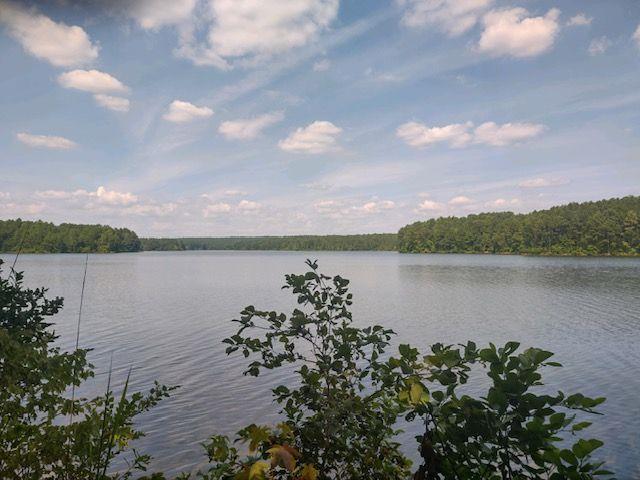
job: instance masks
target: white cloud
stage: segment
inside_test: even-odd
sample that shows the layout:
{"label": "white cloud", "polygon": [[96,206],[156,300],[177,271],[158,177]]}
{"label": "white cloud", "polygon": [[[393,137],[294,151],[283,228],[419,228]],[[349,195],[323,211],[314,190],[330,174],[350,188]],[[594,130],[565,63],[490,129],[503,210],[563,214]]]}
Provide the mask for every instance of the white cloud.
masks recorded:
{"label": "white cloud", "polygon": [[154,203],[146,204],[135,204],[122,210],[122,213],[126,215],[155,216],[163,217],[170,215],[176,211],[178,207],[178,204],[169,202],[171,203],[153,204]]}
{"label": "white cloud", "polygon": [[130,101],[126,98],[101,94],[95,94],[94,98],[97,104],[101,106],[114,111],[123,112],[128,112],[130,107]]}
{"label": "white cloud", "polygon": [[219,133],[230,139],[246,140],[255,138],[266,128],[282,120],[284,116],[282,112],[274,112],[257,116],[252,118],[235,120],[222,122],[218,129]]}
{"label": "white cloud", "polygon": [[262,208],[262,206],[260,203],[248,200],[241,200],[238,204],[237,208],[242,211],[248,212],[255,211],[256,211]]}
{"label": "white cloud", "polygon": [[528,123],[508,123],[499,125],[494,122],[486,122],[473,129],[473,122],[468,122],[461,124],[454,124],[438,127],[430,127],[417,122],[408,122],[399,126],[395,134],[409,145],[415,147],[423,147],[439,143],[446,143],[455,148],[465,147],[472,143],[493,146],[503,146],[523,141],[541,134],[546,129],[544,125]]}
{"label": "white cloud", "polygon": [[540,124],[524,123],[509,123],[498,125],[493,122],[486,122],[477,127],[474,132],[474,143],[496,146],[503,146],[520,142],[538,136],[544,131],[546,127]]}
{"label": "white cloud", "polygon": [[59,136],[37,135],[21,132],[16,135],[16,138],[21,142],[31,147],[67,150],[74,148],[78,145],[71,140]]}
{"label": "white cloud", "polygon": [[12,2],[0,1],[0,23],[6,25],[9,34],[19,42],[27,52],[37,58],[46,60],[54,66],[67,67],[89,64],[98,57],[99,48],[92,43],[87,33],[80,26],[69,26],[63,23],[58,23],[32,9],[26,9]]}
{"label": "white cloud", "polygon": [[635,40],[637,46],[640,50],[640,24],[639,24],[632,37],[633,40]]}
{"label": "white cloud", "polygon": [[178,100],[174,100],[170,105],[168,111],[164,114],[162,118],[168,121],[176,123],[183,123],[190,122],[195,120],[209,118],[214,114],[213,110],[207,107],[199,107],[188,102]]}
{"label": "white cloud", "polygon": [[444,205],[438,202],[427,199],[424,199],[418,206],[416,210],[419,212],[434,211],[442,210],[444,207]]}
{"label": "white cloud", "polygon": [[523,8],[513,8],[504,10],[495,10],[488,13],[483,17],[484,29],[478,44],[479,51],[497,56],[530,57],[542,54],[551,49],[560,30],[558,19],[561,12],[557,9],[551,9],[544,16],[536,17],[529,17],[529,12]]}
{"label": "white cloud", "polygon": [[71,191],[50,190],[37,192],[36,195],[41,198],[58,200],[79,199],[84,199],[95,200],[102,204],[111,205],[117,205],[124,206],[136,203],[138,202],[138,197],[132,193],[126,192],[121,192],[107,189],[103,186],[99,186],[95,191],[89,191],[82,189]]}
{"label": "white cloud", "polygon": [[336,149],[337,137],[343,130],[328,121],[316,121],[307,126],[299,128],[285,139],[279,142],[279,147],[283,150],[296,153],[303,153],[316,154],[325,153]]}
{"label": "white cloud", "polygon": [[588,50],[589,55],[596,56],[605,53],[612,44],[612,42],[605,36],[603,36],[592,40],[589,45]]}
{"label": "white cloud", "polygon": [[129,89],[116,78],[107,73],[96,70],[79,70],[79,69],[63,73],[58,76],[58,83],[65,88],[70,88],[97,94],[122,93],[127,93]]}
{"label": "white cloud", "polygon": [[475,26],[482,14],[493,4],[493,0],[399,0],[400,5],[406,6],[402,20],[403,24],[410,27],[432,26],[452,36],[458,36]]}
{"label": "white cloud", "polygon": [[569,183],[569,181],[565,179],[559,178],[550,178],[539,177],[535,178],[529,179],[523,181],[518,184],[519,187],[526,188],[540,188],[554,186],[564,185]]}
{"label": "white cloud", "polygon": [[315,62],[313,65],[313,71],[318,72],[325,71],[329,69],[331,65],[331,64],[330,60],[325,58]]}
{"label": "white cloud", "polygon": [[361,207],[355,207],[356,209],[361,211],[365,213],[378,213],[382,211],[387,210],[394,209],[396,206],[395,202],[388,200],[382,201],[372,201],[364,203]]}
{"label": "white cloud", "polygon": [[155,30],[164,26],[180,24],[190,18],[198,0],[172,0],[168,2],[165,0],[137,0],[129,3],[128,15],[136,20],[140,27],[147,30]]}
{"label": "white cloud", "polygon": [[485,202],[485,206],[487,207],[500,209],[506,207],[519,205],[521,203],[519,199],[513,198],[509,200],[503,198],[499,198],[492,201]]}
{"label": "white cloud", "polygon": [[0,213],[4,215],[14,216],[37,215],[46,209],[46,205],[42,203],[22,203],[10,202],[4,203],[0,202]]}
{"label": "white cloud", "polygon": [[231,206],[230,204],[222,202],[206,205],[203,209],[202,213],[205,218],[216,216],[220,214],[227,213],[231,211]]}
{"label": "white cloud", "polygon": [[472,135],[467,131],[472,127],[473,123],[469,122],[462,124],[453,124],[440,127],[427,127],[426,125],[416,122],[408,122],[397,127],[396,135],[403,140],[409,145],[415,147],[422,147],[441,142],[445,142],[449,144],[453,147],[461,147],[467,145],[472,139]]}
{"label": "white cloud", "polygon": [[583,13],[579,13],[569,19],[566,24],[568,26],[587,26],[591,24],[593,19],[592,17],[588,17]]}
{"label": "white cloud", "polygon": [[[339,0],[289,0],[277,2],[264,2],[253,0],[208,0],[208,13],[192,20],[190,24],[182,27],[180,33],[180,45],[176,52],[180,56],[190,59],[197,65],[209,65],[224,69],[231,68],[236,61],[251,64],[304,45],[316,38],[319,33],[328,28],[337,16]],[[198,31],[205,23],[206,37],[205,42],[198,40]]]}
{"label": "white cloud", "polygon": [[10,198],[11,197],[10,193],[6,192],[1,192],[0,190],[0,200],[5,200]]}
{"label": "white cloud", "polygon": [[312,205],[314,210],[320,215],[336,220],[352,218],[380,214],[395,209],[397,205],[394,201],[388,200],[372,200],[364,203],[340,200],[321,200]]}
{"label": "white cloud", "polygon": [[451,198],[448,202],[449,205],[456,206],[461,206],[470,204],[472,201],[471,199],[465,196],[458,196]]}

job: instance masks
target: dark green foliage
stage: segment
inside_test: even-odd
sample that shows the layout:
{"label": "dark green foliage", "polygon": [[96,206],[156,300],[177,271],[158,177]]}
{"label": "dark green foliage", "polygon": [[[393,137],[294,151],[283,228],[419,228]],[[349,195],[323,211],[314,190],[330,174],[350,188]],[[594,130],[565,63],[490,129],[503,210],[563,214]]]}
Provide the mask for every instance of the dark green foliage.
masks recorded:
{"label": "dark green foliage", "polygon": [[342,235],[330,235],[316,236],[312,235],[300,236],[231,237],[211,238],[192,238],[160,239],[142,238],[143,250],[164,250],[168,251],[181,250],[280,250],[303,251],[393,251],[397,249],[396,234],[390,233],[382,234]]}
{"label": "dark green foliage", "polygon": [[[225,436],[214,436],[205,446],[211,466],[197,478],[213,480],[249,480],[253,479],[312,480],[399,479],[429,480],[512,479],[587,480],[610,475],[591,455],[603,442],[576,437],[591,423],[576,419],[576,412],[591,415],[604,398],[592,399],[579,394],[541,393],[543,368],[561,366],[549,360],[553,353],[534,348],[518,353],[519,343],[510,342],[500,349],[492,344],[481,350],[472,342],[460,347],[434,344],[426,357],[409,345],[400,345],[398,358],[382,359],[393,332],[380,326],[358,328],[353,325],[350,307],[353,298],[347,289],[348,280],[319,274],[316,262],[307,262],[311,269],[304,275],[287,275],[285,289],[291,289],[301,307],[288,315],[246,307],[238,321],[241,329],[225,341],[228,355],[239,350],[245,358],[253,358],[245,373],[256,376],[267,370],[296,364],[296,380],[273,388],[274,398],[286,420],[276,428],[251,424],[239,432],[238,440],[249,444],[249,456],[242,457]],[[423,462],[412,476],[409,461],[403,457],[394,441],[394,426],[401,414],[409,421],[420,421],[426,431],[416,439]],[[463,393],[471,375],[485,370],[490,381],[486,395],[476,397]]]}
{"label": "dark green foliage", "polygon": [[332,278],[318,273],[316,263],[308,261],[309,271],[304,275],[287,274],[285,287],[295,295],[299,306],[290,315],[247,307],[241,313],[238,333],[225,340],[228,355],[239,350],[245,357],[253,357],[245,373],[256,377],[265,370],[295,366],[296,379],[272,390],[286,422],[275,428],[251,425],[239,432],[239,439],[248,443],[250,455],[242,460],[224,437],[214,436],[206,447],[212,466],[204,475],[208,479],[347,479],[388,480],[408,478],[410,462],[399,452],[399,444],[392,439],[397,431],[393,428],[400,410],[393,390],[386,390],[376,372],[381,366],[378,362],[393,332],[378,326],[361,329],[353,326],[350,308],[352,297],[347,288],[349,281],[338,276]]}
{"label": "dark green foliage", "polygon": [[405,226],[398,232],[398,249],[402,252],[431,253],[489,253],[563,255],[640,255],[640,197],[629,196],[623,198],[581,203],[573,203],[527,214],[499,213],[486,213],[468,216],[463,218],[451,217],[434,219]]}
{"label": "dark green foliage", "polygon": [[[417,350],[405,345],[400,347],[400,357],[389,359],[388,367],[398,373],[398,397],[409,409],[408,420],[419,418],[425,426],[425,432],[418,438],[423,463],[414,476],[414,480],[451,479],[589,479],[609,475],[601,462],[594,462],[590,454],[602,445],[600,440],[575,438],[591,423],[576,420],[576,412],[595,413],[594,408],[603,402],[604,398],[591,399],[580,394],[567,395],[561,392],[554,394],[540,393],[543,368],[561,366],[549,360],[553,353],[531,347],[518,354],[519,343],[509,342],[502,349],[492,345],[479,350],[473,342],[459,347],[436,344],[431,347],[431,354],[420,357]],[[486,371],[490,381],[486,394],[477,398],[461,392],[471,375]]]}
{"label": "dark green foliage", "polygon": [[28,290],[22,286],[22,274],[12,271],[8,277],[2,276],[2,262],[0,259],[0,478],[9,480],[70,479],[87,479],[128,478],[133,470],[143,469],[149,458],[133,451],[128,468],[118,474],[108,471],[114,459],[128,452],[130,442],[143,434],[133,427],[133,418],[152,407],[171,390],[158,384],[147,394],[135,393],[127,395],[128,379],[120,396],[116,400],[109,384],[104,395],[91,399],[70,399],[67,394],[72,385],[78,386],[93,375],[93,370],[86,358],[87,350],[79,349],[72,352],[63,352],[55,344],[56,336],[48,319],[60,311],[63,302],[61,298],[47,299],[45,289]]}
{"label": "dark green foliage", "polygon": [[125,228],[116,228],[100,225],[81,225],[64,223],[56,226],[52,223],[40,221],[25,221],[19,219],[15,220],[0,220],[0,252],[49,253],[80,253],[135,252],[141,250],[141,244],[135,232]]}

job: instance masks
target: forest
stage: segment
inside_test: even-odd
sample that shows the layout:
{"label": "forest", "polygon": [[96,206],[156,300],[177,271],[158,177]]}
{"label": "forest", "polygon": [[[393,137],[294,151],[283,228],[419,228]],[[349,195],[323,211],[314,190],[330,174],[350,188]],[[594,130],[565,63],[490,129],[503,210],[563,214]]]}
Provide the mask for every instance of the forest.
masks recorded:
{"label": "forest", "polygon": [[280,250],[303,251],[398,251],[402,253],[475,253],[584,256],[593,255],[640,256],[640,196],[628,196],[599,201],[569,204],[523,214],[505,212],[472,214],[465,217],[443,217],[413,223],[402,228],[396,233],[349,235],[315,235],[232,237],[139,238],[132,230],[99,225],[54,224],[42,221],[0,220],[0,252],[62,253],[160,251],[205,250]]}
{"label": "forest", "polygon": [[553,255],[610,255],[631,256],[640,254],[640,196],[628,196],[600,201],[568,204],[525,214],[515,214],[510,212],[473,214],[465,217],[444,217],[414,223],[401,228],[398,234],[398,248],[399,252],[426,253],[479,253]]}
{"label": "forest", "polygon": [[185,250],[265,250],[320,251],[397,251],[397,235],[393,233],[384,233],[382,234],[341,235],[268,236],[258,237],[234,237],[161,239],[145,238],[141,239],[144,250],[162,250],[166,251]]}
{"label": "forest", "polygon": [[0,252],[47,253],[85,253],[134,252],[142,250],[141,243],[136,233],[126,228],[116,228],[100,225],[84,225],[65,223],[58,225],[49,222],[39,221],[24,221],[20,219],[14,220],[0,220]]}

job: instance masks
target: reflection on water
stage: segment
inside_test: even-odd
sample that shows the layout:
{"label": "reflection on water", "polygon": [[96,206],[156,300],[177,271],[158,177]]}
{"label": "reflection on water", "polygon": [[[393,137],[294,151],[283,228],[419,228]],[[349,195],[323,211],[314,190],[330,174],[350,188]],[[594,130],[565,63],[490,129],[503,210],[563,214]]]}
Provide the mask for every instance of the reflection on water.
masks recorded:
{"label": "reflection on water", "polygon": [[[148,388],[154,380],[182,387],[158,408],[142,417],[141,426],[148,434],[138,445],[155,456],[153,467],[171,472],[196,467],[204,458],[199,443],[214,432],[230,434],[250,422],[272,422],[277,413],[265,394],[271,385],[290,381],[291,372],[284,369],[256,379],[241,376],[245,361],[238,356],[226,357],[221,340],[235,330],[230,321],[247,304],[288,311],[293,307],[292,294],[280,290],[285,273],[304,271],[304,258],[318,258],[323,272],[348,277],[355,296],[354,317],[359,324],[381,323],[398,332],[397,343],[408,342],[423,348],[435,342],[502,342],[513,340],[554,351],[565,368],[548,373],[548,386],[608,398],[589,434],[607,442],[602,452],[622,479],[640,475],[640,375],[640,259],[543,258],[469,255],[401,255],[393,253],[208,252],[149,252],[136,254],[92,255],[89,260],[80,345],[94,348],[90,357],[99,372],[104,372],[112,354],[117,377],[121,383],[128,367],[133,366],[133,388]],[[83,255],[22,255],[16,267],[25,271],[28,286],[49,286],[51,295],[65,296],[65,306],[56,327],[64,347],[73,347],[84,259]],[[81,392],[89,396],[104,390],[104,374]],[[409,430],[405,435],[409,442],[416,432]]]}

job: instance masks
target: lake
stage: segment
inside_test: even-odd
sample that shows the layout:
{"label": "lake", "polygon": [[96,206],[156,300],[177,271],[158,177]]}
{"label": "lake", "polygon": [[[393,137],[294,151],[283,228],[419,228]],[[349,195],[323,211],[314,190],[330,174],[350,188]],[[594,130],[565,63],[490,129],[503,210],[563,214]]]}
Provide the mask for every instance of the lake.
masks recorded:
{"label": "lake", "polygon": [[[215,432],[229,434],[252,422],[269,423],[277,419],[277,408],[270,403],[270,385],[290,381],[291,373],[285,369],[254,379],[241,376],[247,361],[240,355],[226,356],[221,340],[236,330],[230,321],[247,305],[289,312],[294,303],[291,293],[280,290],[286,273],[305,271],[304,258],[318,259],[322,272],[349,277],[355,298],[354,318],[359,325],[379,323],[394,329],[398,335],[394,345],[408,342],[424,350],[433,343],[475,341],[480,345],[490,341],[501,343],[511,340],[553,351],[565,368],[547,370],[547,388],[608,397],[588,434],[606,441],[598,456],[607,460],[620,479],[640,476],[640,258],[551,258],[483,255],[413,255],[388,252],[256,252],[201,251],[90,255],[79,345],[95,349],[89,354],[99,374],[81,393],[98,394],[104,390],[109,362],[112,356],[115,381],[121,385],[128,369],[132,366],[132,388],[148,388],[155,378],[166,384],[181,386],[172,397],[141,418],[140,426],[148,434],[137,445],[154,456],[153,467],[171,473],[200,466],[205,459],[199,443]],[[74,345],[85,255],[20,255],[16,269],[25,271],[28,286],[48,286],[51,294],[65,297],[65,307],[55,323],[65,349]],[[405,435],[410,442],[417,430],[410,430]],[[406,452],[415,456],[412,442]]]}

